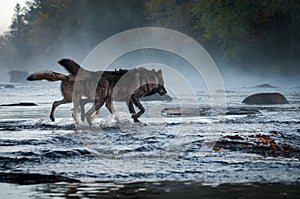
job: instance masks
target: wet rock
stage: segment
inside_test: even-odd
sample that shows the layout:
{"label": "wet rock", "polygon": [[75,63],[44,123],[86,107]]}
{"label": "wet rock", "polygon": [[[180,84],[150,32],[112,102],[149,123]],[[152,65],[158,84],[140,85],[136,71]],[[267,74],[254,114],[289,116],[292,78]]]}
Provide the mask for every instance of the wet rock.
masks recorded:
{"label": "wet rock", "polygon": [[[208,116],[212,114],[212,109],[206,108],[166,108],[161,111],[161,113],[162,115],[167,116],[196,116],[194,117],[201,116]],[[261,112],[255,109],[245,108],[228,108],[227,112],[226,110],[226,115],[247,115],[260,114]]]}
{"label": "wet rock", "polygon": [[234,91],[229,90],[225,90],[219,89],[215,91],[217,92],[215,93],[234,93]]}
{"label": "wet rock", "polygon": [[65,177],[61,176],[51,175],[35,174],[25,173],[0,173],[0,182],[13,183],[25,185],[32,184],[50,183],[57,182],[79,182],[78,180]]}
{"label": "wet rock", "polygon": [[15,86],[13,85],[7,85],[3,88],[15,88]]}
{"label": "wet rock", "polygon": [[0,84],[0,89],[1,87],[6,88],[15,88],[15,86],[11,84]]}
{"label": "wet rock", "polygon": [[250,153],[254,153],[266,156],[271,156],[275,157],[279,156],[288,157],[299,157],[300,153],[299,148],[290,145],[286,143],[279,142],[281,135],[275,134],[270,135],[266,134],[262,134],[258,133],[259,134],[252,134],[247,136],[235,135],[228,135],[224,136],[217,142],[215,146],[220,150],[225,149],[233,151],[241,151]]}
{"label": "wet rock", "polygon": [[235,136],[229,135],[223,137],[226,138],[234,140],[244,140],[244,138],[238,135],[233,135]]}
{"label": "wet rock", "polygon": [[208,113],[206,113],[206,108],[204,112],[204,110],[200,108],[182,108],[178,107],[180,108],[166,108],[161,111],[161,114],[165,116],[197,116],[204,115],[202,114],[208,115]]}
{"label": "wet rock", "polygon": [[259,85],[258,85],[254,88],[278,88],[275,86],[273,86],[269,84],[261,84]]}
{"label": "wet rock", "polygon": [[37,106],[37,104],[28,102],[21,102],[21,103],[7,104],[1,104],[0,106]]}
{"label": "wet rock", "polygon": [[259,94],[254,94],[249,96],[242,101],[242,103],[249,104],[255,104],[259,105],[266,104],[287,104],[289,103],[287,99],[282,94],[278,93],[257,93]]}
{"label": "wet rock", "polygon": [[164,95],[162,96],[156,93],[157,94],[149,95],[151,96],[146,96],[140,99],[143,101],[172,101],[173,99],[168,95]]}
{"label": "wet rock", "polygon": [[247,115],[260,114],[261,112],[259,110],[247,108],[228,108],[228,112],[227,110],[226,115]]}

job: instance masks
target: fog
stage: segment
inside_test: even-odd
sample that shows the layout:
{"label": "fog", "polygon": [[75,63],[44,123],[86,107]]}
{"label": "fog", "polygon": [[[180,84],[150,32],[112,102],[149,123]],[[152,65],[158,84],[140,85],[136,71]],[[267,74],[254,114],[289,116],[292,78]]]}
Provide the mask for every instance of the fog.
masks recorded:
{"label": "fog", "polygon": [[[138,67],[146,64],[153,63],[153,66],[165,65],[173,68],[185,78],[192,86],[195,91],[206,90],[207,88],[202,76],[197,72],[193,66],[181,57],[178,56],[169,52],[155,49],[144,49],[142,50],[134,51],[120,57],[109,66],[108,70],[123,69],[130,69],[134,67]],[[300,75],[297,71],[291,74],[278,71],[268,71],[267,67],[259,69],[253,69],[252,71],[244,70],[243,72],[243,67],[217,65],[222,77],[225,87],[225,89],[235,87],[251,87],[266,83],[277,87],[300,86]],[[16,68],[1,67],[1,82],[9,82],[9,71],[14,70],[24,70],[30,73],[45,70],[51,70],[65,74],[69,73],[61,66],[56,62],[63,58],[69,58],[74,60],[79,63],[83,63],[84,55],[77,55],[92,49],[87,47],[86,49],[77,51],[75,47],[71,47],[70,50],[66,50],[62,56],[58,55],[49,55],[47,59],[41,59],[38,57],[31,58],[30,63],[26,68],[14,67]],[[100,55],[98,59],[102,59]]]}
{"label": "fog", "polygon": [[[144,49],[142,50],[137,50],[126,54],[122,56],[115,61],[110,65],[108,69],[112,70],[116,68],[124,68],[128,69],[141,66],[146,65],[150,68],[152,66],[156,68],[160,66],[163,68],[163,66],[172,68],[185,79],[188,83],[192,85],[192,86],[195,91],[200,90],[206,89],[205,87],[205,83],[201,75],[191,64],[181,57],[172,53],[166,51],[154,49]],[[165,74],[168,72],[163,70],[163,74],[168,78],[165,78],[165,84],[176,84],[176,78],[179,78],[173,74]],[[184,86],[177,83],[177,87]]]}
{"label": "fog", "polygon": [[[108,70],[121,69],[128,69],[141,66],[147,64],[152,63],[157,65],[160,64],[172,67],[186,78],[193,87],[194,90],[203,90],[207,89],[202,76],[195,69],[192,65],[182,58],[172,53],[156,49],[144,49],[129,53],[119,58],[111,64]],[[225,88],[244,86],[254,86],[266,83],[279,87],[286,86],[300,86],[300,74],[296,69],[294,73],[287,71],[276,71],[268,70],[268,67],[264,68],[257,68],[250,71],[240,66],[235,66],[216,64],[222,76]],[[30,61],[25,57],[20,59],[26,60],[26,67],[14,66],[16,67],[6,67],[1,64],[1,82],[9,82],[9,77],[8,73],[12,70],[24,70],[30,73],[45,70],[51,70],[65,74],[68,74],[63,67],[58,64],[57,61],[63,58],[70,58],[81,64],[88,52],[92,50],[92,47],[86,46],[80,47],[73,43],[70,47],[66,48],[62,54],[58,55],[53,54],[41,59],[41,57],[31,57]],[[102,59],[100,55],[98,59]]]}
{"label": "fog", "polygon": [[[103,0],[91,2],[79,1],[71,5],[62,12],[51,18],[47,21],[40,17],[35,19],[40,21],[41,27],[36,26],[36,20],[32,25],[32,30],[24,42],[20,42],[17,46],[1,48],[0,55],[0,74],[1,82],[9,82],[8,72],[12,70],[24,70],[30,73],[43,70],[51,70],[67,74],[67,72],[56,62],[63,58],[70,58],[81,64],[91,51],[102,41],[118,33],[134,28],[153,25],[145,18],[144,2],[135,0],[127,1],[115,1]],[[254,86],[259,84],[268,83],[278,86],[289,85],[299,85],[300,69],[299,64],[291,60],[286,60],[286,65],[274,66],[274,64],[256,65],[251,66],[251,60],[238,63],[231,64],[221,59],[213,53],[209,55],[214,59],[221,74],[226,87],[239,86]],[[150,63],[155,63],[169,66],[173,68],[185,77],[191,84],[195,90],[207,89],[202,76],[196,71],[192,65],[183,58],[169,52],[156,49],[144,49],[129,53],[119,58],[111,64],[110,69],[127,68],[131,68]],[[44,7],[45,14],[52,13]],[[209,53],[214,52],[211,48],[207,48]],[[99,60],[106,56],[107,55],[99,55]],[[199,43],[205,47],[207,43]],[[124,41],[126,46],[131,44]]]}
{"label": "fog", "polygon": [[[109,69],[112,70],[120,68],[130,68],[140,66],[144,64],[151,63],[158,63],[169,66],[173,68],[179,73],[183,75],[186,79],[192,86],[195,91],[202,91],[207,89],[206,84],[201,75],[194,67],[183,58],[169,52],[164,51],[155,49],[145,49],[131,52],[121,57],[114,62],[110,65]],[[269,70],[267,68],[255,69],[249,71],[240,67],[217,65],[220,72],[226,89],[234,88],[247,87],[254,87],[258,85],[265,84],[269,84],[276,87],[300,87],[300,74],[296,72],[292,74]]]}

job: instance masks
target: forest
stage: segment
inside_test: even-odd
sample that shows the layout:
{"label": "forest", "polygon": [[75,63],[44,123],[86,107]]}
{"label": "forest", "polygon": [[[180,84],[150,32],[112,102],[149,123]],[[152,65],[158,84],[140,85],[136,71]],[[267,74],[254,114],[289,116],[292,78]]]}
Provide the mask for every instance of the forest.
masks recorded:
{"label": "forest", "polygon": [[173,29],[188,35],[200,43],[208,52],[219,66],[224,69],[229,68],[251,72],[259,69],[264,73],[274,72],[285,75],[299,75],[300,71],[299,63],[300,59],[300,1],[293,0],[157,0],[28,0],[25,7],[21,7],[18,3],[15,7],[10,30],[0,36],[0,68],[5,68],[25,70],[33,65],[49,63],[54,63],[62,57],[74,58],[79,62],[99,43],[109,37],[122,31],[138,27],[155,26]]}

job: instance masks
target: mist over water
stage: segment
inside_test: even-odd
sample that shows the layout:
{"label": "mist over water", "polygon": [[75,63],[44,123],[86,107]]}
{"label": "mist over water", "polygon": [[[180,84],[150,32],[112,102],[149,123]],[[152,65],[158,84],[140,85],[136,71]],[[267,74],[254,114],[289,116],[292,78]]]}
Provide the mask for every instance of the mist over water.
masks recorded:
{"label": "mist over water", "polygon": [[[150,68],[152,66],[156,68],[163,68],[162,66],[169,67],[171,68],[179,74],[192,86],[194,91],[205,89],[206,86],[204,80],[195,68],[183,58],[179,56],[169,52],[161,50],[155,49],[143,49],[139,50],[133,51],[124,55],[120,57],[111,64],[108,68],[110,70],[114,70],[114,68],[124,68],[131,69],[135,67],[138,67],[146,65]],[[181,85],[177,82],[176,84],[176,76],[172,75],[167,73],[169,72],[162,70],[165,78],[165,84],[170,87],[169,83],[174,85],[175,84],[178,88]]]}
{"label": "mist over water", "polygon": [[[195,70],[193,66],[181,57],[165,51],[154,49],[144,49],[131,52],[119,58],[111,64],[108,70],[121,69],[128,69],[150,63],[154,63],[166,65],[173,68],[188,79],[195,90],[201,89],[206,86],[202,77]],[[222,76],[225,86],[225,87],[240,86],[240,85],[247,86],[254,86],[262,84],[270,84],[274,86],[300,86],[300,73],[295,72],[291,74],[287,71],[270,71],[263,68],[250,70],[252,71],[243,70],[242,67],[223,65],[217,65],[217,66]],[[49,56],[43,59],[38,58],[32,58],[28,60],[27,57],[22,58],[26,64],[26,67],[20,67],[16,65],[16,67],[5,67],[5,65],[1,65],[1,72],[0,76],[1,80],[0,82],[4,83],[9,81],[9,77],[8,73],[12,70],[24,70],[30,73],[45,70],[50,70],[68,75],[68,73],[64,68],[57,63],[57,61],[63,58],[69,58],[74,60],[80,64],[83,60],[83,55],[81,51],[86,52],[92,49],[92,47],[81,50],[84,46],[76,46],[69,48],[72,50],[65,50],[65,53],[59,55]],[[101,59],[101,54],[98,58]],[[27,62],[31,59],[30,63]]]}
{"label": "mist over water", "polygon": [[[194,90],[201,90],[206,89],[206,86],[202,76],[196,71],[194,67],[183,58],[169,52],[156,49],[144,49],[131,52],[119,58],[110,65],[108,69],[112,70],[120,68],[128,68],[137,67],[149,63],[156,63],[166,65],[173,68],[185,77],[190,83],[193,87]],[[252,71],[248,71],[242,68],[238,68],[233,66],[228,66],[217,65],[223,79],[225,87],[251,87],[257,86],[263,84],[269,84],[276,87],[300,87],[300,73],[287,74],[265,69],[256,70]]]}

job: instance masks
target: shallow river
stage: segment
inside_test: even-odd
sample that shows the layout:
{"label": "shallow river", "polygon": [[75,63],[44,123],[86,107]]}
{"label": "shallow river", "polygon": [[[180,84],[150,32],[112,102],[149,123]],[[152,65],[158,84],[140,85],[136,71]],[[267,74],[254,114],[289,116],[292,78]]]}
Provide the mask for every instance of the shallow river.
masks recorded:
{"label": "shallow river", "polygon": [[[72,104],[63,105],[57,108],[55,122],[50,121],[49,117],[52,101],[61,99],[59,84],[43,82],[35,84],[18,84],[13,88],[1,88],[0,104],[7,104],[23,102],[33,102],[38,106],[0,106],[0,182],[0,188],[2,197],[21,198],[28,197],[45,198],[53,196],[74,198],[87,197],[132,197],[147,196],[151,198],[165,195],[174,198],[184,195],[203,197],[207,196],[216,197],[221,194],[226,198],[239,196],[250,197],[274,196],[285,198],[296,197],[300,192],[296,187],[300,185],[300,86],[285,86],[273,88],[237,87],[228,88],[226,93],[227,108],[235,110],[245,108],[259,110],[258,114],[233,114],[210,116],[209,97],[206,91],[198,91],[197,96],[201,103],[199,107],[208,112],[198,116],[176,117],[163,116],[159,112],[164,108],[178,107],[183,104],[187,107],[195,105],[189,105],[189,96],[176,97],[172,102],[142,102],[146,108],[146,113],[141,119],[142,125],[134,124],[128,117],[124,103],[120,102],[115,103],[119,113],[114,117],[110,117],[104,107],[102,113],[94,122],[95,127],[90,128],[83,121],[79,127],[75,127],[71,114]],[[285,95],[290,103],[285,105],[245,105],[240,102],[247,96],[259,92],[279,92]]]}

